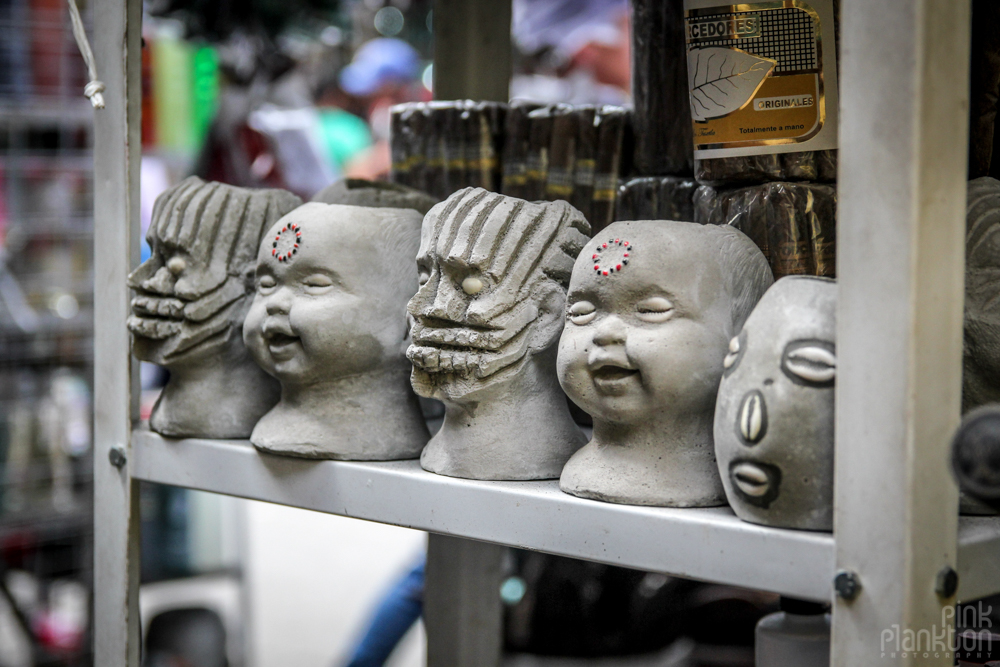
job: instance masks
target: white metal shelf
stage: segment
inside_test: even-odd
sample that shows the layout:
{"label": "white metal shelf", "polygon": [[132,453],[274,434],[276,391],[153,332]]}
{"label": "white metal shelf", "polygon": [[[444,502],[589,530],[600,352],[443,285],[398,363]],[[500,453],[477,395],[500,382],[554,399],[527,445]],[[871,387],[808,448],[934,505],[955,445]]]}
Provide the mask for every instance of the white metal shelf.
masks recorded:
{"label": "white metal shelf", "polygon": [[[423,471],[416,460],[379,463],[304,460],[258,453],[249,442],[196,439],[172,440],[142,429],[133,432],[130,472],[134,478],[241,497],[634,568],[766,590],[800,598],[829,600],[835,567],[835,544],[832,534],[769,528],[740,521],[729,508],[679,509],[619,505],[577,498],[561,492],[555,480],[528,482],[486,482],[445,477]],[[959,561],[963,598],[971,600],[1000,590],[1000,570],[993,565],[1000,554],[1000,518],[966,517],[961,521]]]}

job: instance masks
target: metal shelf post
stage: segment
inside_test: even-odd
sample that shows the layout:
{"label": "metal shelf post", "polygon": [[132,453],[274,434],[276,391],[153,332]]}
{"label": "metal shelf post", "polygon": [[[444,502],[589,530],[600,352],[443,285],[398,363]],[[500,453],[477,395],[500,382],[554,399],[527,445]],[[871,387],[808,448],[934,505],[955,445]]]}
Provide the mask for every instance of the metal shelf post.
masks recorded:
{"label": "metal shelf post", "polygon": [[126,278],[129,268],[138,258],[140,124],[141,0],[96,0],[93,9],[94,22],[93,45],[98,72],[106,86],[106,108],[94,112],[95,299],[94,374],[95,397],[94,464],[95,560],[94,564],[95,664],[104,667],[139,667],[140,642],[138,611],[139,534],[137,485],[124,462],[130,457],[130,436],[136,402],[133,391],[129,334],[124,326],[130,304]]}
{"label": "metal shelf post", "polygon": [[[832,664],[836,667],[871,665],[897,650],[893,632],[923,637],[946,634],[950,623],[943,611],[955,602],[954,591],[935,590],[938,574],[956,566],[958,495],[948,470],[949,442],[960,416],[970,25],[970,0],[844,0],[841,27],[841,119],[838,228],[838,376],[836,394],[835,534],[838,569],[856,574],[863,588],[854,600],[834,600]],[[949,645],[899,652],[894,665],[953,665]]]}

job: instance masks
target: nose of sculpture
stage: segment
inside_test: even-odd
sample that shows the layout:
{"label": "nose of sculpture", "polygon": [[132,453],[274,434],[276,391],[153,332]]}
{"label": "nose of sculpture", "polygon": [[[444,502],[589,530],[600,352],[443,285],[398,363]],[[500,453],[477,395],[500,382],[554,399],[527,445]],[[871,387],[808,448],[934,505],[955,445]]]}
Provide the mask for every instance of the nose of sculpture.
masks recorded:
{"label": "nose of sculpture", "polygon": [[143,290],[157,294],[164,295],[173,295],[176,276],[166,265],[158,269],[150,279],[142,281],[140,286]]}
{"label": "nose of sculpture", "polygon": [[[436,289],[432,294],[418,295],[414,299],[417,303],[417,310],[414,314],[419,317],[432,318],[455,322],[463,322],[469,297],[450,279],[446,276],[441,276],[436,285]],[[420,289],[422,293],[430,285],[426,285]]]}
{"label": "nose of sculpture", "polygon": [[266,302],[265,307],[267,315],[271,316],[280,314],[285,315],[289,314],[291,302],[289,289],[285,287],[280,287],[271,294],[266,297]]}
{"label": "nose of sculpture", "polygon": [[604,318],[597,326],[594,333],[593,341],[596,345],[601,346],[624,345],[627,339],[627,331],[624,323],[618,315],[610,314]]}

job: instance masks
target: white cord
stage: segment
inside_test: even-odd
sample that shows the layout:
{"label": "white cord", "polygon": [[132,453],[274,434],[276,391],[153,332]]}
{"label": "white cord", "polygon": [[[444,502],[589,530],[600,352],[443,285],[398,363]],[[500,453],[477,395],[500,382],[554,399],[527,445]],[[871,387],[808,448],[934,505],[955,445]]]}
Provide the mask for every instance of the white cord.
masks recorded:
{"label": "white cord", "polygon": [[84,94],[91,102],[94,108],[102,109],[106,106],[102,94],[105,89],[105,84],[98,79],[94,56],[88,40],[81,16],[75,0],[68,0],[74,36],[82,56],[86,64],[90,80],[84,89]]}

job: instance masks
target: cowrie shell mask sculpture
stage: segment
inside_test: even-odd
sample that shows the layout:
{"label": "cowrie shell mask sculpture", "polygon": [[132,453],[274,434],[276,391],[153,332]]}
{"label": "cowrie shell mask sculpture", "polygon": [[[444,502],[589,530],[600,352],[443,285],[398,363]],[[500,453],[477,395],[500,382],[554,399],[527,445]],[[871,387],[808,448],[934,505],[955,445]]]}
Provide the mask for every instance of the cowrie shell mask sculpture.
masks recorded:
{"label": "cowrie shell mask sculpture", "polygon": [[730,505],[743,521],[778,527],[832,531],[834,439],[834,387],[836,375],[836,281],[824,278],[796,276],[779,279],[764,295],[737,336],[732,339],[724,362],[725,370],[719,389],[714,428],[717,461]]}

